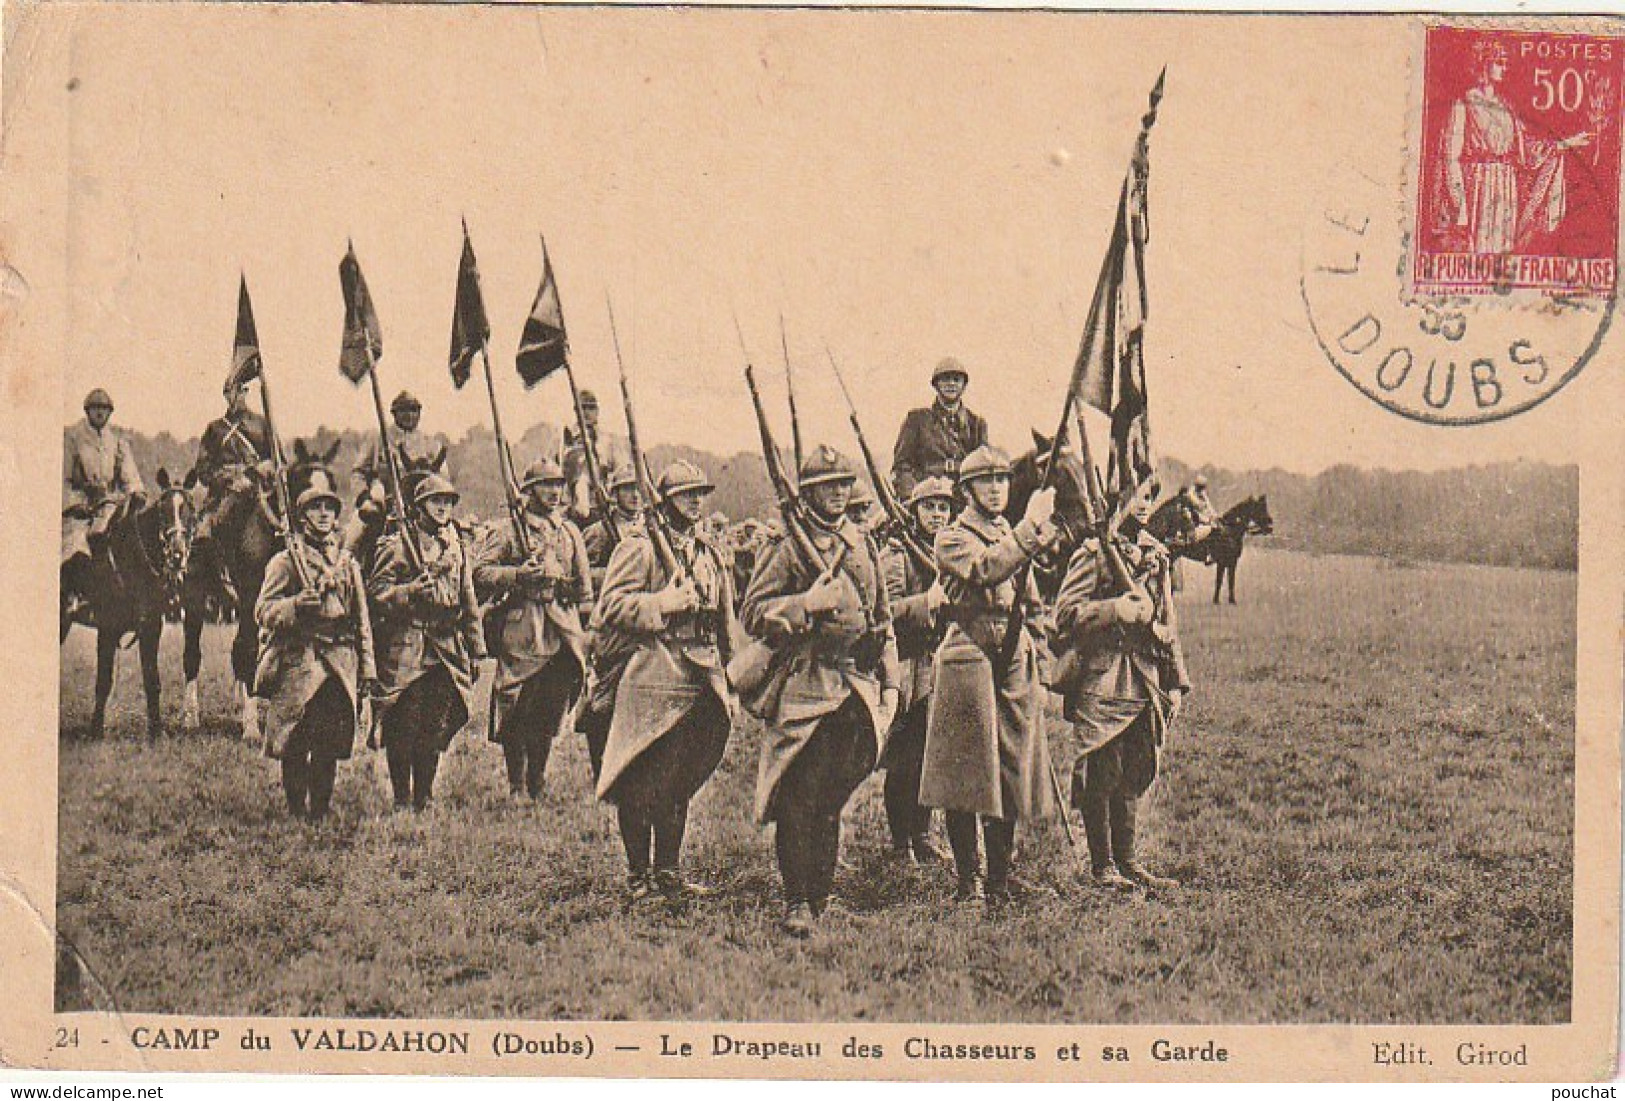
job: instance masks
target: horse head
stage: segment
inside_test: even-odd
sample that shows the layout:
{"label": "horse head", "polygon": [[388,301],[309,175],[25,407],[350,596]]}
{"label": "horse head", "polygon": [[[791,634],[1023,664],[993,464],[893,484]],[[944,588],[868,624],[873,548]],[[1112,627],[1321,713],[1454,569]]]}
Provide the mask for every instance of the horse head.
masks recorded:
{"label": "horse head", "polygon": [[1266,494],[1246,498],[1226,512],[1220,520],[1226,528],[1250,535],[1271,535],[1273,531],[1273,521],[1268,508]]}
{"label": "horse head", "polygon": [[404,449],[397,447],[402,489],[407,501],[412,501],[419,483],[429,474],[443,474],[448,452],[447,444],[442,443],[434,455],[416,458],[407,455]]}
{"label": "horse head", "polygon": [[196,485],[195,471],[189,473],[183,482],[173,482],[166,468],[161,467],[157,475],[158,495],[153,504],[158,520],[158,543],[166,588],[173,596],[178,594],[187,576],[195,527],[195,510],[191,493]]}
{"label": "horse head", "polygon": [[[1090,509],[1087,473],[1081,456],[1066,446],[1063,439],[1056,470],[1047,480],[1048,486],[1055,490],[1054,522],[1061,528],[1062,536],[1056,547],[1040,555],[1039,563],[1044,569],[1063,564],[1089,530]],[[1033,430],[1034,448],[1013,460],[1011,484],[1005,515],[1012,525],[1020,521],[1033,493],[1046,482],[1046,471],[1054,441]]]}

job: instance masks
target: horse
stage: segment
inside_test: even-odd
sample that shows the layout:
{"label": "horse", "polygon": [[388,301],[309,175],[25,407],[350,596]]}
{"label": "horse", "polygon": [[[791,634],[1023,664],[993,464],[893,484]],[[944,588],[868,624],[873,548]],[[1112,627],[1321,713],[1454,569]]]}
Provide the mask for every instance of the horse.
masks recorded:
{"label": "horse", "polygon": [[[151,498],[138,493],[122,503],[109,524],[105,540],[86,572],[85,592],[97,634],[97,667],[94,708],[89,734],[97,740],[105,734],[106,706],[113,684],[118,648],[132,634],[138,646],[147,710],[147,733],[150,741],[162,734],[158,648],[166,613],[177,605],[189,566],[194,514],[189,493],[196,480],[174,483],[164,467],[157,473],[158,494]],[[73,621],[62,620],[59,641],[64,641]]]}
{"label": "horse", "polygon": [[[198,681],[202,658],[201,639],[205,624],[218,618],[218,608],[231,608],[235,622],[231,660],[244,740],[255,741],[259,733],[257,709],[251,695],[258,655],[258,630],[255,609],[269,560],[283,548],[283,526],[271,471],[265,466],[235,468],[226,475],[223,497],[214,518],[211,538],[195,545],[182,596],[184,632],[183,667],[186,679],[182,726],[193,731],[201,724]],[[337,441],[322,454],[308,449],[301,439],[294,442],[295,459],[287,473],[289,504],[319,476],[331,487],[334,483],[331,465],[340,445]],[[230,583],[230,592],[223,591],[219,581],[223,575]]]}
{"label": "horse", "polygon": [[[363,490],[355,500],[355,518],[346,530],[345,541],[346,548],[360,565],[364,575],[370,572],[379,539],[393,520],[388,508],[382,507]],[[400,471],[402,493],[409,503],[413,498],[418,485],[428,474],[443,474],[448,454],[448,447],[443,443],[433,456],[416,459],[407,455],[404,449],[398,449],[398,467]]]}
{"label": "horse", "polygon": [[1249,535],[1269,535],[1273,533],[1273,521],[1267,505],[1267,494],[1246,498],[1225,512],[1207,534],[1195,539],[1195,523],[1188,509],[1179,497],[1171,498],[1159,505],[1148,523],[1149,531],[1168,546],[1172,555],[1214,565],[1216,569],[1212,603],[1220,603],[1221,590],[1228,579],[1228,603],[1235,605],[1236,567],[1243,550],[1245,537]]}
{"label": "horse", "polygon": [[[1059,590],[1070,557],[1085,536],[1090,533],[1087,476],[1081,455],[1063,446],[1056,475],[1048,484],[1056,491],[1053,521],[1062,531],[1059,540],[1035,556],[1033,575],[1038,583],[1040,594],[1046,604],[1053,602]],[[1054,442],[1033,430],[1034,448],[1013,460],[1010,489],[1004,514],[1012,526],[1021,521],[1031,495],[1045,482],[1044,469]]]}

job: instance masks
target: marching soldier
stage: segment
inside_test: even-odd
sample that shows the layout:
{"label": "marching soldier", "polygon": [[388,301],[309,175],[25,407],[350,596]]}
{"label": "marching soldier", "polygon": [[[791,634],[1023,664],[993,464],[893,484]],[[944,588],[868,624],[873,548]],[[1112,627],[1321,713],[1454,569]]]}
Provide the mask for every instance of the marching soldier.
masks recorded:
{"label": "marching soldier", "polygon": [[558,462],[543,458],[527,468],[519,488],[527,497],[524,515],[526,546],[521,546],[511,528],[502,528],[474,569],[474,581],[481,596],[497,604],[492,633],[498,665],[492,698],[492,739],[503,745],[511,793],[539,800],[551,746],[585,681],[587,638],[580,621],[580,606],[592,601],[590,569],[581,533],[565,514],[566,482]]}
{"label": "marching soldier", "polygon": [[957,359],[950,357],[942,360],[933,371],[930,381],[937,395],[931,406],[910,411],[903,422],[895,447],[892,480],[899,497],[907,499],[920,479],[932,476],[955,477],[961,463],[968,454],[987,443],[986,421],[963,405],[963,394],[968,385],[968,372]]}
{"label": "marching soldier", "polygon": [[607,490],[611,496],[612,516],[610,521],[600,518],[584,530],[583,537],[591,567],[595,593],[600,590],[606,568],[616,544],[616,535],[622,538],[642,527],[644,505],[636,474],[630,465],[614,467],[607,475]]}
{"label": "marching soldier", "polygon": [[431,799],[440,756],[468,718],[480,662],[486,655],[474,587],[472,558],[451,515],[460,497],[450,482],[436,473],[421,479],[415,494],[415,516],[424,566],[421,573],[413,563],[403,533],[396,531],[382,537],[367,586],[377,614],[379,689],[373,704],[385,749],[396,808],[422,811]]}
{"label": "marching soldier", "polygon": [[[947,598],[933,571],[918,563],[897,535],[884,548],[882,563],[890,602],[900,665],[900,699],[880,767],[885,768],[884,803],[894,856],[924,865],[941,863],[944,855],[931,840],[931,810],[920,805],[919,794],[932,682],[933,655],[942,638],[940,612]],[[906,504],[914,526],[913,537],[925,547],[931,547],[938,532],[952,520],[953,486],[945,477],[931,477],[918,482]]]}
{"label": "marching soldier", "polygon": [[608,725],[596,787],[599,797],[616,805],[629,874],[629,902],[657,893],[673,904],[710,892],[685,882],[679,868],[689,802],[718,766],[727,741],[734,705],[723,664],[734,625],[731,576],[718,549],[698,529],[704,499],[714,488],[699,467],[678,459],[663,472],[657,488],[660,508],[682,573],[670,575],[643,531],[623,540],[613,551],[595,615],[596,673],[591,711]]}
{"label": "marching soldier", "polygon": [[795,540],[785,537],[766,550],[753,575],[741,611],[745,631],[775,647],[773,668],[752,705],[768,725],[757,786],[756,812],[759,822],[776,822],[775,847],[787,905],[782,927],[791,936],[807,937],[827,905],[839,853],[841,813],[851,794],[874,767],[898,700],[896,648],[878,551],[872,539],[844,516],[857,474],[848,461],[826,446],[810,452],[799,472],[799,486],[808,507],[806,533],[826,563],[842,550],[840,569],[812,576],[798,557]]}
{"label": "marching soldier", "polygon": [[[300,493],[295,508],[298,530],[296,548],[279,551],[269,562],[255,611],[261,646],[254,693],[264,701],[265,755],[281,761],[282,784],[291,815],[319,821],[329,811],[338,760],[350,758],[357,722],[358,700],[375,675],[370,623],[360,569],[340,544],[336,527],[342,501],[322,479]],[[289,555],[299,554],[298,567]]]}
{"label": "marching soldier", "polygon": [[[567,424],[564,430],[563,472],[566,482],[569,517],[580,527],[585,528],[592,520],[596,510],[586,466],[587,454],[580,432]],[[581,414],[594,454],[598,454],[600,406],[594,391],[583,389],[580,393]]]}
{"label": "marching soldier", "polygon": [[84,399],[85,420],[66,429],[64,440],[61,573],[63,597],[71,602],[84,594],[87,571],[92,559],[100,553],[110,524],[122,501],[145,491],[128,437],[109,424],[114,406],[107,392],[97,387]]}
{"label": "marching soldier", "polygon": [[[427,470],[433,464],[439,451],[435,439],[420,429],[422,404],[411,392],[403,390],[392,400],[390,409],[395,428],[390,438],[402,475],[404,501],[413,500],[419,471]],[[387,487],[385,467],[379,439],[370,436],[363,447],[352,474],[357,508],[345,536],[346,546],[353,551],[359,546],[368,523],[381,517],[387,505]]]}
{"label": "marching soldier", "polygon": [[[1038,604],[1036,585],[1018,595],[1014,579],[1024,564],[1056,536],[1053,524],[1054,490],[1035,491],[1020,522],[1013,529],[1002,514],[1008,498],[1011,466],[1007,455],[992,447],[981,447],[969,454],[960,468],[958,485],[967,502],[956,520],[937,533],[934,550],[940,581],[947,595],[942,613],[949,626],[936,653],[920,790],[921,804],[945,809],[961,902],[984,898],[992,910],[1010,899],[1010,863],[1017,820],[1046,815],[1053,805],[1048,784],[1048,747],[1043,723],[1046,691],[1038,678],[1036,646],[1024,629],[1008,666],[1001,667],[1004,638],[1018,599]],[[987,852],[985,894],[977,835],[978,815]]]}
{"label": "marching soldier", "polygon": [[1056,629],[1063,652],[1054,686],[1065,700],[1065,715],[1074,725],[1082,752],[1074,770],[1070,799],[1083,818],[1094,884],[1109,889],[1172,889],[1177,881],[1150,873],[1136,858],[1136,803],[1157,776],[1159,748],[1184,692],[1189,692],[1167,581],[1169,558],[1165,549],[1143,526],[1150,513],[1150,498],[1140,496],[1112,543],[1134,587],[1122,585],[1097,538],[1087,538],[1072,555],[1056,603]]}

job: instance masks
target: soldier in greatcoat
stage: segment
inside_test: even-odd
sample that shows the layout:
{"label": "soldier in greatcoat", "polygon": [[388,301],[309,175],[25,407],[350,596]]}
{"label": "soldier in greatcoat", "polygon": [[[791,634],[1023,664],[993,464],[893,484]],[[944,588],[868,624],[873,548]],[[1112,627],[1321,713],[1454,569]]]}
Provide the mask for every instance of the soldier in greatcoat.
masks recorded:
{"label": "soldier in greatcoat", "polygon": [[[995,909],[1010,898],[1010,863],[1017,820],[1049,814],[1052,804],[1044,713],[1046,690],[1039,679],[1037,647],[1024,628],[1007,666],[1000,651],[1018,598],[1037,608],[1039,595],[1029,576],[1028,592],[1018,595],[1015,581],[1023,565],[1054,538],[1054,490],[1040,489],[1028,502],[1023,519],[1012,528],[1002,514],[1008,498],[1011,464],[1005,453],[989,446],[972,451],[960,468],[958,487],[966,501],[957,519],[937,533],[934,550],[940,580],[948,598],[942,614],[949,625],[936,652],[919,802],[944,809],[958,878],[958,897],[965,902],[983,897]],[[984,886],[977,836],[978,816],[988,856]]]}
{"label": "soldier in greatcoat", "polygon": [[810,452],[799,472],[807,535],[827,564],[845,546],[838,570],[811,572],[788,536],[769,547],[757,565],[740,611],[745,631],[775,648],[766,682],[751,694],[753,709],[767,724],[755,799],[758,822],[775,822],[775,849],[785,891],[784,931],[794,936],[807,937],[828,902],[839,852],[841,812],[854,790],[875,767],[899,697],[896,648],[878,550],[871,536],[847,519],[844,512],[857,474],[849,461],[826,446]]}
{"label": "soldier in greatcoat", "polygon": [[591,712],[608,723],[601,768],[597,775],[597,795],[615,805],[628,863],[630,902],[657,893],[674,904],[709,892],[683,879],[680,859],[690,800],[717,768],[726,745],[735,704],[725,673],[725,660],[735,631],[731,574],[714,544],[698,530],[703,501],[714,487],[696,465],[679,459],[664,471],[657,486],[659,504],[680,572],[670,573],[645,532],[633,528],[613,551],[595,611],[594,655],[596,664]]}
{"label": "soldier in greatcoat", "polygon": [[606,474],[607,488],[611,503],[611,518],[597,518],[582,533],[591,567],[595,593],[599,591],[608,562],[615,548],[617,540],[642,527],[644,505],[636,474],[630,465],[621,465],[613,468]]}
{"label": "soldier in greatcoat", "polygon": [[[940,614],[947,595],[938,583],[934,564],[921,564],[896,534],[883,550],[882,563],[890,602],[900,665],[900,699],[880,766],[887,771],[883,789],[885,810],[894,856],[921,864],[938,864],[944,856],[931,839],[931,809],[920,805],[919,793],[928,711],[931,697],[933,657],[944,627]],[[932,548],[937,533],[952,520],[954,485],[944,477],[931,477],[918,482],[906,504],[912,525],[911,536],[917,546]]]}
{"label": "soldier in greatcoat", "polygon": [[[296,505],[297,544],[276,554],[268,564],[255,612],[260,632],[260,651],[253,692],[264,702],[263,721],[266,755],[281,762],[282,786],[292,815],[318,821],[327,813],[333,792],[337,761],[350,758],[356,730],[359,698],[375,677],[371,629],[362,575],[353,558],[342,548],[336,527],[342,501],[323,478],[299,494]],[[299,554],[299,567],[289,555]]]}
{"label": "soldier in greatcoat", "polygon": [[431,799],[440,756],[467,721],[480,662],[486,655],[474,587],[472,555],[451,515],[460,497],[450,482],[436,473],[419,481],[414,500],[416,547],[422,552],[422,570],[415,565],[405,532],[391,531],[378,544],[367,588],[375,609],[379,687],[372,704],[387,759],[395,806],[422,811]]}
{"label": "soldier in greatcoat", "polygon": [[496,605],[490,635],[498,665],[492,693],[492,738],[504,747],[510,792],[539,800],[552,743],[584,686],[587,640],[579,609],[593,600],[590,570],[582,534],[565,513],[565,478],[557,461],[542,458],[527,468],[520,487],[525,496],[523,545],[511,527],[499,528],[476,565],[473,578],[480,597]]}
{"label": "soldier in greatcoat", "polygon": [[1055,688],[1062,696],[1082,751],[1074,771],[1070,798],[1083,818],[1094,884],[1109,889],[1170,889],[1178,883],[1148,871],[1136,856],[1137,802],[1156,777],[1161,743],[1184,693],[1189,691],[1168,582],[1169,553],[1143,526],[1150,511],[1149,497],[1140,497],[1112,539],[1132,586],[1125,588],[1096,538],[1084,539],[1070,560],[1057,598],[1055,624],[1059,657]]}
{"label": "soldier in greatcoat", "polygon": [[960,464],[970,452],[987,443],[988,433],[986,420],[965,406],[963,397],[969,382],[969,372],[959,360],[949,356],[938,363],[930,376],[935,398],[930,406],[912,410],[906,415],[894,448],[892,479],[898,495],[906,499],[919,479],[933,476],[956,477]]}

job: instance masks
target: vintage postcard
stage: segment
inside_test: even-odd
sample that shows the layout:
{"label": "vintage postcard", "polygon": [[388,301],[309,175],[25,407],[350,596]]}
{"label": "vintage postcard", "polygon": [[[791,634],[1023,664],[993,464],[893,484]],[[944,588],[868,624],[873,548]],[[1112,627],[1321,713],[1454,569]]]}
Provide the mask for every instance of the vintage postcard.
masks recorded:
{"label": "vintage postcard", "polygon": [[1622,627],[1625,623],[1625,345],[1617,326],[1625,21],[1604,18],[609,7],[14,2],[6,6],[0,148],[0,525],[7,764],[0,776],[0,1066],[76,1070],[1072,1081],[1198,1080],[1585,1081],[1615,1074],[1619,979]]}

